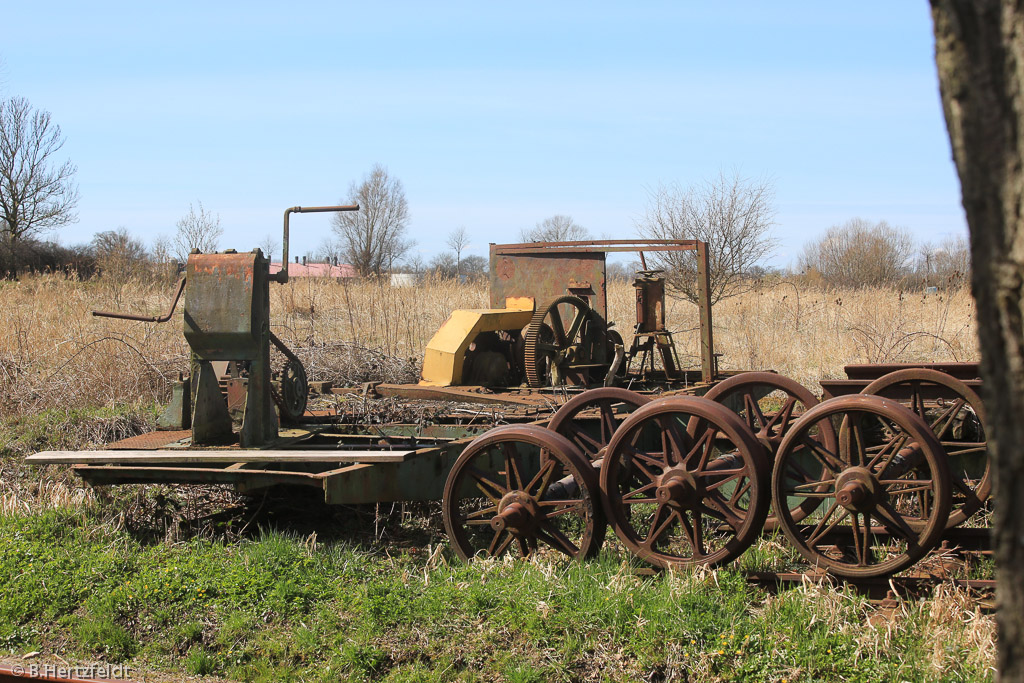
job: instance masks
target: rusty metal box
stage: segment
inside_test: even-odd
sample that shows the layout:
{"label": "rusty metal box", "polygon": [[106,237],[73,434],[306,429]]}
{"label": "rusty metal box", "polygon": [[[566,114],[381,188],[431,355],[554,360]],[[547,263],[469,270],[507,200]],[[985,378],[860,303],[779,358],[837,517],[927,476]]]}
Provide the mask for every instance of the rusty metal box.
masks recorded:
{"label": "rusty metal box", "polygon": [[187,283],[185,299],[184,335],[196,356],[202,360],[253,360],[258,358],[261,338],[269,324],[269,302],[267,297],[269,272],[268,262],[256,253],[225,253],[221,254],[194,254],[189,257],[186,270]]}

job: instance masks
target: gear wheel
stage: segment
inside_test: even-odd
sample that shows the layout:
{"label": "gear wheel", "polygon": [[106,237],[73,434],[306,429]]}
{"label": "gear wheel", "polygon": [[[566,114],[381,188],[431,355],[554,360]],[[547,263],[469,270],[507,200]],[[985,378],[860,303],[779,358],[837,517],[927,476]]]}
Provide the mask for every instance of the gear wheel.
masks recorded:
{"label": "gear wheel", "polygon": [[300,421],[305,412],[308,398],[309,386],[306,373],[302,363],[292,359],[287,359],[280,375],[280,381],[278,385],[272,387],[272,396],[279,410],[282,420],[295,423]]}
{"label": "gear wheel", "polygon": [[[595,341],[603,341],[604,324],[584,300],[576,296],[566,295],[557,298],[538,308],[524,332],[524,367],[528,385],[537,389],[552,383],[552,368],[557,367],[560,375],[557,380],[561,383],[565,381],[566,373],[574,362],[590,363],[591,348]],[[563,305],[569,305],[576,309],[567,332],[564,327],[559,309]],[[594,339],[595,335],[600,335],[600,340]]]}

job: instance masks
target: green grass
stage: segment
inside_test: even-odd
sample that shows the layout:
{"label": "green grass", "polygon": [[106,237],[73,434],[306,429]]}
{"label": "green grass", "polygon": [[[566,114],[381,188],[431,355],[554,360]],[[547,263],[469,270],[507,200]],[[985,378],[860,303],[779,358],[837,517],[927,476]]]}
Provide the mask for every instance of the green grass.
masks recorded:
{"label": "green grass", "polygon": [[[620,554],[607,552],[593,562],[549,564],[523,562],[460,564],[447,553],[430,563],[423,552],[389,555],[387,546],[362,547],[343,541],[313,544],[290,534],[264,530],[254,539],[231,543],[194,538],[174,545],[144,542],[103,520],[94,508],[0,517],[0,653],[59,652],[62,657],[128,663],[138,671],[175,671],[253,681],[308,680],[468,681],[633,680],[809,681],[813,680],[990,681],[990,652],[980,652],[979,624],[952,607],[937,609],[935,601],[909,605],[897,618],[867,621],[874,611],[861,597],[839,589],[807,587],[772,596],[750,586],[736,570],[642,576]],[[773,558],[779,551],[770,546],[763,555]]]}
{"label": "green grass", "polygon": [[52,450],[79,449],[99,443],[105,443],[134,435],[152,428],[159,413],[158,407],[154,403],[83,409],[51,409],[27,416],[9,417],[0,421],[0,459],[9,459],[48,449]]}

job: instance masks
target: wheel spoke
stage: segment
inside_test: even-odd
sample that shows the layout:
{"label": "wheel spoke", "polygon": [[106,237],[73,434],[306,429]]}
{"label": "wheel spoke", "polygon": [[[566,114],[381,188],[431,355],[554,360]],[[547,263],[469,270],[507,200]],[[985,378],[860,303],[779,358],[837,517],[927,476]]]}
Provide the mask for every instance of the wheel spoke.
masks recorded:
{"label": "wheel spoke", "polygon": [[757,401],[754,397],[751,390],[743,394],[744,407],[747,413],[747,423],[756,434],[763,428],[767,427],[767,421]]}
{"label": "wheel spoke", "polygon": [[603,448],[606,444],[607,440],[603,441],[596,439],[583,429],[574,425],[566,428],[570,433],[569,435],[572,440],[582,446],[584,451],[589,454],[595,454]]}
{"label": "wheel spoke", "polygon": [[512,533],[504,529],[496,532],[488,548],[488,554],[492,557],[498,557],[506,551],[514,539]]}
{"label": "wheel spoke", "polygon": [[[721,472],[722,479],[705,485],[705,490],[710,492],[720,488],[724,485],[741,477],[746,474],[746,469],[741,469],[737,470],[725,470]],[[702,473],[697,476],[709,476],[716,473]]]}
{"label": "wheel spoke", "polygon": [[684,513],[676,510],[674,514],[678,519],[693,553],[694,558],[700,558],[707,554],[704,547],[703,536],[703,529],[699,512],[693,512],[693,523],[691,524]]}
{"label": "wheel spoke", "polygon": [[814,528],[810,536],[807,538],[806,543],[809,547],[813,547],[816,543],[816,541],[833,528],[848,515],[848,511],[844,508],[842,514],[833,522],[829,524],[831,518],[840,507],[838,501],[834,501],[818,523]]}
{"label": "wheel spoke", "polygon": [[745,483],[737,487],[730,499],[730,504],[734,506],[737,505],[741,497],[751,489],[752,481],[748,478]]}
{"label": "wheel spoke", "polygon": [[618,425],[613,410],[610,400],[600,404],[601,427],[602,445],[609,443]]}
{"label": "wheel spoke", "polygon": [[850,445],[850,464],[855,466],[860,465],[865,465],[867,461],[865,449],[865,441],[861,421],[861,414],[855,413],[848,416],[849,428],[852,443]]}
{"label": "wheel spoke", "polygon": [[463,516],[464,523],[472,525],[480,523],[481,521],[485,524],[489,524],[491,519],[483,519],[486,515],[495,516],[498,512],[498,506],[494,505]]}
{"label": "wheel spoke", "polygon": [[556,460],[549,458],[542,466],[538,472],[526,487],[526,492],[532,492],[536,486],[536,492],[532,494],[538,500],[544,497],[556,471]]}
{"label": "wheel spoke", "polygon": [[[698,504],[698,509],[703,511],[713,517],[720,519],[730,526],[734,532],[738,532],[744,521],[731,509],[716,496],[709,496]],[[711,504],[715,509],[713,510],[706,505],[704,501]]]}
{"label": "wheel spoke", "polygon": [[519,464],[519,454],[514,445],[510,442],[503,442],[501,445],[505,460],[506,472],[506,480],[509,490],[524,490],[524,483]]}
{"label": "wheel spoke", "polygon": [[551,328],[555,336],[555,343],[561,350],[570,345],[566,334],[560,312],[556,307],[551,313]]}
{"label": "wheel spoke", "polygon": [[645,539],[642,544],[648,547],[652,546],[655,541],[661,534],[671,524],[672,518],[671,513],[664,522],[659,524],[663,513],[668,507],[663,504],[659,504],[652,519]]}
{"label": "wheel spoke", "polygon": [[814,488],[830,485],[834,486],[836,482],[835,478],[826,480],[819,480],[793,486],[793,488],[787,489],[787,492],[792,493],[801,493],[807,491],[813,491]]}
{"label": "wheel spoke", "polygon": [[546,517],[550,519],[568,514],[576,514],[585,515],[585,510],[583,504],[581,502],[574,505],[570,505],[550,511],[546,511]]}
{"label": "wheel spoke", "polygon": [[656,482],[659,477],[648,470],[641,461],[646,461],[651,463],[664,469],[664,464],[648,456],[637,453],[631,464],[633,465],[646,476],[649,481]]}
{"label": "wheel spoke", "polygon": [[921,390],[921,385],[920,381],[912,381],[911,398],[911,408],[913,412],[923,419],[926,419],[925,412],[925,406]]}
{"label": "wheel spoke", "polygon": [[853,532],[855,552],[858,566],[866,566],[869,564],[870,550],[870,516],[864,513],[863,533],[861,530],[858,513],[854,512],[851,515],[851,528]]}
{"label": "wheel spoke", "polygon": [[771,430],[778,424],[779,428],[774,434],[783,435],[787,433],[797,401],[795,397],[790,397],[784,405],[782,409],[771,418],[766,426],[766,430],[771,434]]}
{"label": "wheel spoke", "polygon": [[695,455],[699,453],[699,458],[696,467],[686,467],[692,471],[699,472],[704,471],[710,459],[710,456],[714,446],[714,437],[718,430],[713,426],[709,426],[686,455],[680,462],[684,464],[689,464]]}
{"label": "wheel spoke", "polygon": [[586,311],[578,309],[571,324],[568,333],[566,334],[566,338],[570,344],[574,343],[578,336],[581,328],[587,317]]}
{"label": "wheel spoke", "polygon": [[475,467],[469,466],[466,470],[469,475],[477,481],[477,486],[484,494],[488,498],[497,504],[500,500],[509,491],[491,479],[483,472]]}
{"label": "wheel spoke", "polygon": [[891,533],[902,536],[906,539],[909,544],[917,545],[917,534],[907,523],[905,519],[888,500],[883,500],[879,504],[876,510],[876,516],[879,520]]}
{"label": "wheel spoke", "polygon": [[537,530],[537,536],[541,539],[545,540],[550,546],[572,557],[578,555],[579,549],[564,533],[545,519]]}
{"label": "wheel spoke", "polygon": [[951,407],[938,416],[935,421],[931,424],[932,431],[941,439],[953,424],[957,415],[966,403],[964,399],[956,399]]}
{"label": "wheel spoke", "polygon": [[[866,467],[874,472],[883,473],[888,466],[891,460],[899,451],[909,439],[909,435],[902,433],[888,440],[878,451],[866,466]],[[884,462],[879,467],[879,464],[884,458]]]}
{"label": "wheel spoke", "polygon": [[657,486],[657,484],[653,481],[649,483],[642,486],[641,487],[629,492],[622,495],[622,499],[629,499],[636,495],[637,495]]}
{"label": "wheel spoke", "polygon": [[805,435],[798,439],[800,443],[809,449],[816,459],[820,461],[833,475],[837,475],[844,467],[843,461],[821,444]]}

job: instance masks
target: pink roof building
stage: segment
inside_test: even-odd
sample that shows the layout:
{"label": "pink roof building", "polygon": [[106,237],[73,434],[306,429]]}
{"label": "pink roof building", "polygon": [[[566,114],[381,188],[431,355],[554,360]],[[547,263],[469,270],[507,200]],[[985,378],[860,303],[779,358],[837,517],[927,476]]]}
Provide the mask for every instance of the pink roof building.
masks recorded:
{"label": "pink roof building", "polygon": [[[289,278],[313,277],[318,278],[332,278],[336,279],[347,278],[354,278],[357,274],[354,268],[348,264],[333,265],[325,263],[290,263],[288,270]],[[273,261],[270,265],[270,274],[273,275],[282,269],[281,263]]]}

